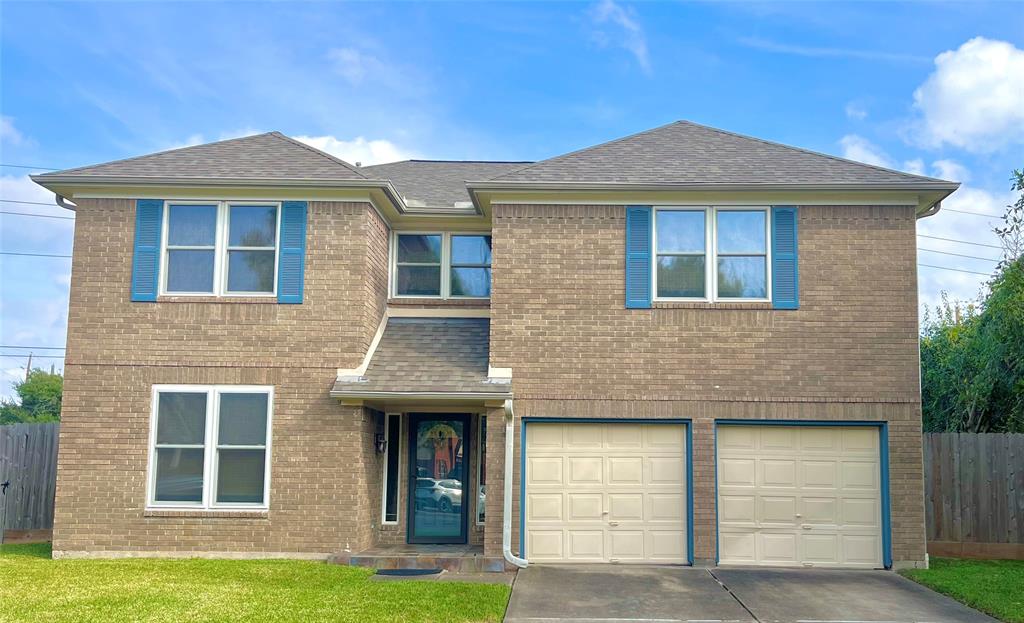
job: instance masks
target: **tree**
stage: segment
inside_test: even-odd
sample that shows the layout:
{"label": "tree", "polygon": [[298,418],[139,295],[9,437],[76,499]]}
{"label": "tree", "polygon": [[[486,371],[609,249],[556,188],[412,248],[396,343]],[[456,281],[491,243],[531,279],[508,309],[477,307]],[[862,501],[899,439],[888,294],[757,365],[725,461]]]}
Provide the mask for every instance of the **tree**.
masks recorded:
{"label": "tree", "polygon": [[29,422],[55,422],[60,420],[62,398],[63,376],[59,374],[46,372],[40,369],[33,369],[28,374],[26,380],[13,384],[19,400],[0,399],[0,425]]}
{"label": "tree", "polygon": [[1014,170],[1011,187],[1020,194],[1016,202],[1007,207],[1003,226],[994,230],[1001,240],[1004,252],[994,277],[987,283],[979,305],[951,304],[945,296],[933,315],[926,311],[921,343],[922,403],[925,430],[957,432],[1024,432],[1024,255],[1024,171]]}

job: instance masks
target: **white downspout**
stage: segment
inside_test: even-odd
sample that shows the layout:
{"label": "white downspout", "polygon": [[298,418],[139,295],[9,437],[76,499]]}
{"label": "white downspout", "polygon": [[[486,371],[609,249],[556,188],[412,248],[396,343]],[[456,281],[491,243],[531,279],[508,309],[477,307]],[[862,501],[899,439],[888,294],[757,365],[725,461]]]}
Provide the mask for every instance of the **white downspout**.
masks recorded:
{"label": "white downspout", "polygon": [[513,399],[506,399],[504,403],[505,421],[505,449],[503,513],[503,524],[502,543],[504,560],[520,568],[527,567],[528,561],[513,554],[511,549],[512,533],[512,501],[513,479],[514,424]]}

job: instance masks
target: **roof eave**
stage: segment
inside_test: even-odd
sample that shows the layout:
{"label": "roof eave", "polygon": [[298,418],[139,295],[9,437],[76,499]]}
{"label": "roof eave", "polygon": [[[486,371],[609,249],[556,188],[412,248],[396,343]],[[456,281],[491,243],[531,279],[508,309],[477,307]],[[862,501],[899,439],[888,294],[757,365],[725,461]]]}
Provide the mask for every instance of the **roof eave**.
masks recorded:
{"label": "roof eave", "polygon": [[338,390],[332,389],[329,394],[333,398],[360,399],[396,399],[435,400],[447,401],[454,400],[495,400],[511,398],[513,395],[511,391],[503,392],[424,392],[345,390]]}
{"label": "roof eave", "polygon": [[943,181],[939,182],[923,181],[919,182],[839,183],[714,183],[692,182],[682,183],[674,182],[656,183],[544,181],[470,181],[465,184],[470,191],[524,191],[533,190],[556,191],[604,191],[617,190],[640,191],[691,190],[716,191],[758,191],[771,190],[794,191],[837,191],[878,190],[892,191],[947,190],[951,192],[959,187],[960,183]]}

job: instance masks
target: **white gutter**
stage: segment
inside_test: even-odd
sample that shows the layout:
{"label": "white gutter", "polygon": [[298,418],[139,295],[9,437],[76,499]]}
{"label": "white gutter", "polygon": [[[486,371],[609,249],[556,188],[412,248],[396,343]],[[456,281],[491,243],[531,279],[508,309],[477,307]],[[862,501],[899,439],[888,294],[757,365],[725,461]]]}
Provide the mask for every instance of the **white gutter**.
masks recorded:
{"label": "white gutter", "polygon": [[514,435],[514,415],[512,399],[506,399],[504,405],[506,430],[505,431],[505,450],[503,512],[502,546],[504,559],[508,562],[520,568],[528,567],[528,561],[513,554],[511,550],[513,469]]}

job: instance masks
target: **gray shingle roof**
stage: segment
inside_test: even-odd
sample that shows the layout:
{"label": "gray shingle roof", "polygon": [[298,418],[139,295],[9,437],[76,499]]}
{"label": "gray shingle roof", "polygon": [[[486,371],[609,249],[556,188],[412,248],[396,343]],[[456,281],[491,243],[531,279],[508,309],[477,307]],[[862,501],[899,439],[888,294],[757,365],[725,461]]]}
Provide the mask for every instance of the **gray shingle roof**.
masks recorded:
{"label": "gray shingle roof", "polygon": [[491,178],[490,182],[540,182],[666,184],[731,184],[742,185],[773,184],[916,184],[923,182],[944,182],[933,178],[913,175],[737,134],[685,121],[677,122],[543,161]]}
{"label": "gray shingle roof", "polygon": [[489,318],[390,318],[376,349],[363,376],[359,378],[339,378],[331,393],[390,392],[496,393],[510,391],[507,383],[487,382],[489,347]]}
{"label": "gray shingle roof", "polygon": [[527,166],[529,162],[446,161],[413,160],[361,167],[361,172],[375,179],[388,179],[407,200],[419,201],[429,206],[446,207],[453,206],[457,202],[469,202],[470,198],[465,183],[468,180],[486,179]]}
{"label": "gray shingle roof", "polygon": [[176,149],[112,162],[43,174],[35,177],[42,182],[51,177],[75,177],[85,180],[96,177],[246,179],[276,180],[362,180],[367,178],[350,164],[278,132],[271,132],[257,135]]}

